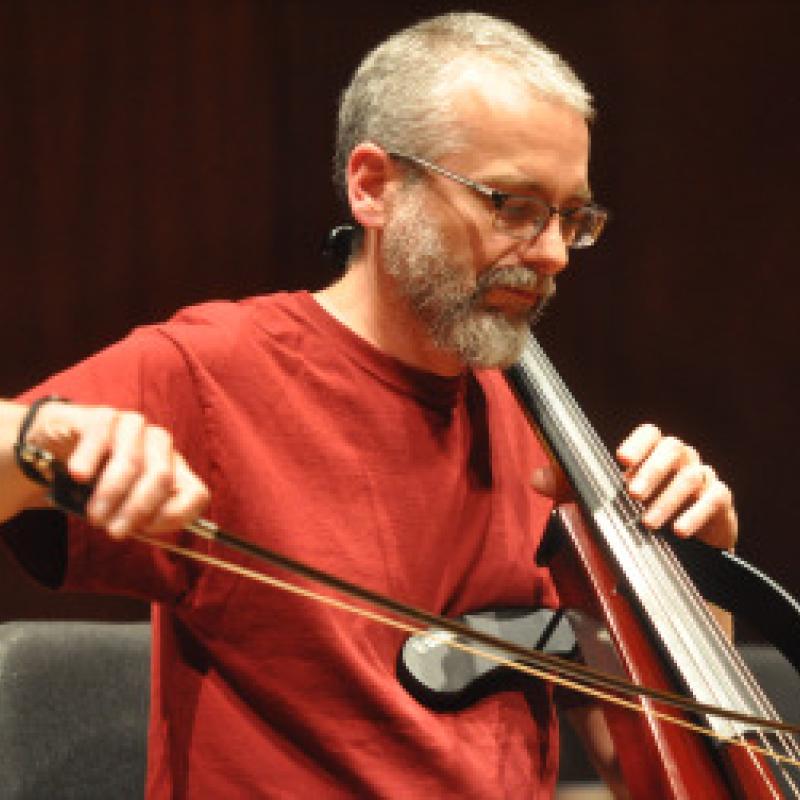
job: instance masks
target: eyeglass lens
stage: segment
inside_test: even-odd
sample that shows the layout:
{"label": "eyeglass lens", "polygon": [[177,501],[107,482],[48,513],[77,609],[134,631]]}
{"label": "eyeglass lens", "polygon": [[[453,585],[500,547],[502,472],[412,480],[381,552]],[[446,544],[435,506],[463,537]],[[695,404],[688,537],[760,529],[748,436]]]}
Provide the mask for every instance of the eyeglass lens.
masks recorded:
{"label": "eyeglass lens", "polygon": [[[536,197],[514,197],[508,197],[496,213],[496,225],[510,236],[523,239],[534,238],[540,234],[547,224],[551,215],[550,207]],[[577,248],[590,246],[598,237],[605,221],[605,215],[602,211],[591,206],[559,211],[561,233],[567,246]]]}

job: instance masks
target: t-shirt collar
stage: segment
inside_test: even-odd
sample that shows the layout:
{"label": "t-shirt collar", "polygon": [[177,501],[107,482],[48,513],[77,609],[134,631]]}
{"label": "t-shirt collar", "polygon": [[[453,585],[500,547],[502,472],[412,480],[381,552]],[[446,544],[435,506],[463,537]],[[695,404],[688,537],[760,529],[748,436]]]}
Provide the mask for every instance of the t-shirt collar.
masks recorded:
{"label": "t-shirt collar", "polygon": [[351,360],[383,382],[405,393],[413,395],[428,405],[448,409],[454,407],[465,390],[468,373],[467,369],[454,376],[443,376],[411,366],[380,350],[335,318],[320,305],[308,291],[301,291],[298,298],[310,321],[328,336],[333,337]]}

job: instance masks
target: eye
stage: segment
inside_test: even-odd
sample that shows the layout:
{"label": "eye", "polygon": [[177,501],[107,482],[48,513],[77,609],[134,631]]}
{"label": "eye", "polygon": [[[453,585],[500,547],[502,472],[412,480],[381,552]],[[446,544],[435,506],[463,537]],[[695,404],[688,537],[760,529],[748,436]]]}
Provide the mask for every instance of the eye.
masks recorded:
{"label": "eye", "polygon": [[519,227],[533,224],[537,225],[549,216],[549,208],[537,198],[514,195],[506,196],[505,201],[498,212],[498,218],[505,225],[509,227]]}

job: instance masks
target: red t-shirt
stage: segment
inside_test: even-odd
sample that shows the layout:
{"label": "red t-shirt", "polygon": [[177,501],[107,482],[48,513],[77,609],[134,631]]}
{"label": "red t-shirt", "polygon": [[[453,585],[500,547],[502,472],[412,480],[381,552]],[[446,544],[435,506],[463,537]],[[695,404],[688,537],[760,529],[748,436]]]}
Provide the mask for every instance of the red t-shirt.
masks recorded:
{"label": "red t-shirt", "polygon": [[[329,316],[307,292],[255,298],[238,303],[212,303],[184,310],[166,324],[135,330],[127,339],[48,381],[33,394],[54,393],[80,401],[136,409],[173,432],[178,448],[210,487],[213,502],[206,516],[235,533],[416,606],[449,616],[497,605],[553,606],[558,601],[548,575],[533,560],[551,504],[528,487],[530,474],[545,458],[499,373],[490,371],[447,379],[412,369],[381,353]],[[395,661],[405,635],[380,624],[131,542],[120,543],[71,520],[65,588],[129,594],[154,600],[153,691],[149,740],[148,798],[160,798],[523,798],[551,797],[557,765],[557,741],[549,688],[534,683],[528,692],[501,692],[458,714],[432,713],[410,697],[395,678]]]}

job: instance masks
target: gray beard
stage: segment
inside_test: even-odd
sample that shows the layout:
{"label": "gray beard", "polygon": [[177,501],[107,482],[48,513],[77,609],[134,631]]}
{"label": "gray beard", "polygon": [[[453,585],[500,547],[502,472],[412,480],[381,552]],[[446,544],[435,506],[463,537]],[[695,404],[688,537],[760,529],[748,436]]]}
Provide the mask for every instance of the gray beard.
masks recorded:
{"label": "gray beard", "polygon": [[478,368],[504,368],[518,361],[531,325],[541,307],[515,315],[482,306],[485,295],[493,287],[518,288],[537,291],[546,301],[555,290],[553,277],[540,277],[531,269],[523,267],[487,267],[476,277],[472,265],[455,263],[449,258],[443,235],[422,208],[419,193],[407,189],[396,204],[383,232],[382,257],[387,273],[394,278],[400,290],[438,348],[455,353],[465,364]]}

